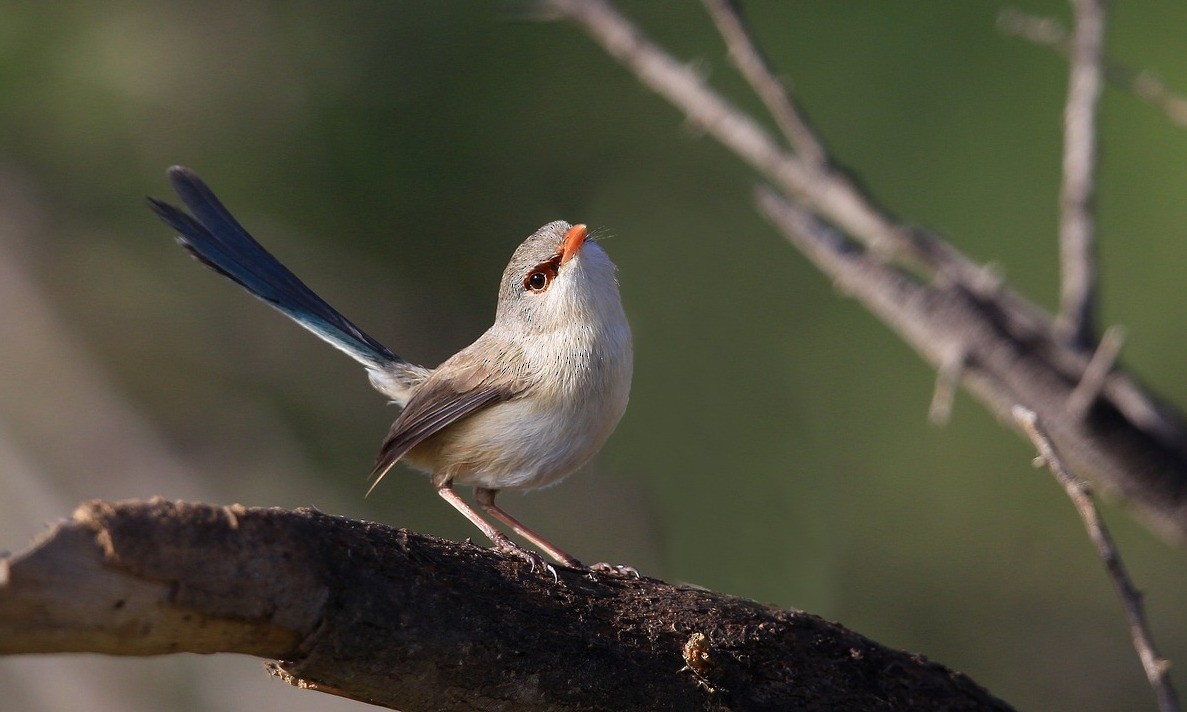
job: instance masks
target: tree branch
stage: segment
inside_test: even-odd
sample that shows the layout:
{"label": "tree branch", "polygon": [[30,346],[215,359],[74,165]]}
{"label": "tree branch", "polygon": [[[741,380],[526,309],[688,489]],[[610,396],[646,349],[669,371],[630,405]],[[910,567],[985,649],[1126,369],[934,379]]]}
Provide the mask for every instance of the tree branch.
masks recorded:
{"label": "tree branch", "polygon": [[[1187,99],[1173,91],[1155,75],[1147,71],[1135,69],[1104,55],[1102,59],[1105,79],[1113,85],[1162,111],[1171,122],[1180,126],[1187,126]],[[1053,49],[1065,56],[1069,55],[1068,30],[1055,19],[1031,15],[1008,7],[999,14],[998,26],[1004,32]]]}
{"label": "tree branch", "polygon": [[1036,466],[1047,466],[1074,504],[1099,555],[1122,600],[1133,643],[1162,712],[1176,712],[1180,709],[1177,696],[1169,676],[1170,664],[1157,653],[1146,619],[1141,594],[1132,583],[1116,546],[1095,503],[1090,486],[1068,470],[1035,414],[1020,406],[1013,408],[1013,416],[1033,443],[1039,454],[1035,462]]}
{"label": "tree branch", "polygon": [[752,710],[844,708],[848,710],[1010,709],[964,676],[913,654],[894,651],[816,616],[653,580],[597,576],[561,568],[560,581],[529,571],[522,561],[484,549],[306,510],[255,509],[154,501],[87,504],[20,555],[0,561],[0,655],[72,651],[126,655],[232,652],[282,659],[269,669],[292,684],[402,710]]}
{"label": "tree branch", "polygon": [[1104,0],[1072,0],[1075,17],[1074,31],[1071,43],[1069,88],[1064,115],[1064,145],[1061,196],[1060,241],[1061,263],[1061,305],[1057,326],[1074,347],[1090,348],[1095,339],[1094,318],[1096,295],[1095,227],[1093,205],[1097,156],[1097,110],[1102,84],[1102,49],[1104,33]]}
{"label": "tree branch", "polygon": [[[820,266],[908,340],[932,364],[952,363],[954,353],[960,357],[962,383],[1007,424],[1011,406],[1021,403],[1038,414],[1071,464],[1105,491],[1128,501],[1157,532],[1179,541],[1187,540],[1187,431],[1181,415],[1117,368],[1106,374],[1098,388],[1080,390],[1094,396],[1087,409],[1067,405],[1076,387],[1089,373],[1094,343],[1085,348],[1070,345],[1051,315],[1009,289],[946,242],[925,231],[903,224],[874,202],[831,159],[813,166],[784,151],[756,122],[713,91],[697,73],[680,64],[604,0],[546,0],[555,13],[573,21],[645,84],[685,113],[687,119],[724,144],[778,188],[778,193],[764,193],[764,212],[784,213],[789,205],[823,228],[835,227],[854,241],[806,242],[788,229],[784,234],[797,245],[813,244],[819,254],[846,258],[829,260],[840,272]],[[853,270],[877,271],[884,279],[865,284],[853,283]],[[789,228],[789,220],[775,222]]]}
{"label": "tree branch", "polygon": [[742,17],[740,9],[734,0],[703,0],[720,33],[727,43],[731,60],[759,95],[767,110],[777,122],[780,130],[802,160],[812,168],[821,168],[828,159],[827,154],[788,92],[784,84],[775,77]]}

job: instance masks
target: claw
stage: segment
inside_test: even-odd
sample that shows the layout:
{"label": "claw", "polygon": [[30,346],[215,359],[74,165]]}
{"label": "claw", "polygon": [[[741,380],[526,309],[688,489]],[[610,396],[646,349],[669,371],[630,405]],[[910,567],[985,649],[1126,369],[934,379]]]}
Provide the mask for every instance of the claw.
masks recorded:
{"label": "claw", "polygon": [[627,577],[637,579],[641,578],[639,571],[633,567],[625,565],[611,564],[603,562],[599,562],[587,567],[589,571]]}
{"label": "claw", "polygon": [[534,574],[538,570],[551,575],[555,582],[559,582],[559,576],[555,568],[535,552],[523,549],[507,539],[495,542],[495,548],[504,553],[520,558],[529,564],[530,570]]}

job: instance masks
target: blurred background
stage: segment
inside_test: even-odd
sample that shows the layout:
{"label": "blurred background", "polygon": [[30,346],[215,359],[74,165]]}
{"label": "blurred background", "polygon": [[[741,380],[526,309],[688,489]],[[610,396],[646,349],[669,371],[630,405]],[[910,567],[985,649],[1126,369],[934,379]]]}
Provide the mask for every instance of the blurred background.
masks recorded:
{"label": "blurred background", "polygon": [[[145,206],[145,194],[172,199],[163,170],[181,162],[201,173],[256,236],[337,308],[407,359],[435,366],[490,325],[499,275],[514,246],[539,225],[556,218],[591,224],[616,263],[636,342],[635,380],[629,412],[596,462],[555,489],[503,498],[500,503],[582,559],[634,563],[643,573],[812,612],[958,669],[1021,709],[1154,709],[1112,588],[1061,488],[1030,464],[1032,449],[962,394],[947,428],[927,424],[934,373],[861,307],[843,298],[752,209],[753,175],[568,25],[537,21],[526,3],[125,2],[0,5],[0,548],[17,552],[82,500],[159,497],[319,509],[458,539],[479,536],[416,473],[400,468],[368,500],[362,497],[373,456],[394,415],[353,363],[185,256]],[[1052,53],[996,31],[1001,2],[834,3],[746,2],[760,39],[839,158],[900,216],[941,231],[974,259],[998,264],[1013,287],[1050,308],[1058,294],[1056,227],[1065,64]],[[1104,323],[1128,328],[1124,365],[1174,403],[1186,405],[1187,133],[1138,100],[1111,88],[1103,96],[1099,215]],[[0,659],[5,710],[354,710],[365,706],[285,687],[243,657],[185,655],[150,660],[63,656]],[[1183,548],[1162,542],[1112,504],[1104,511],[1146,601],[1156,639],[1187,688],[1187,577]],[[1107,46],[1115,57],[1187,91],[1187,4],[1162,0],[1113,6]],[[623,10],[745,108],[754,108],[699,4],[622,2]],[[1068,20],[1064,3],[1034,1],[1014,6]]]}

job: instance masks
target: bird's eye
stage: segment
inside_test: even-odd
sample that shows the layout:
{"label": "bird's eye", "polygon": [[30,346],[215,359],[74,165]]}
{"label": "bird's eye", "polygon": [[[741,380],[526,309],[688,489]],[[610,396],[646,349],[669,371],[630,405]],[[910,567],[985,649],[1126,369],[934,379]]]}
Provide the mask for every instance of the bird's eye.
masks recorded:
{"label": "bird's eye", "polygon": [[560,258],[559,253],[532,268],[523,281],[523,288],[537,294],[547,290],[553,280],[557,276]]}
{"label": "bird's eye", "polygon": [[533,271],[525,280],[524,284],[527,289],[533,292],[542,292],[548,287],[550,280],[549,275],[542,271]]}

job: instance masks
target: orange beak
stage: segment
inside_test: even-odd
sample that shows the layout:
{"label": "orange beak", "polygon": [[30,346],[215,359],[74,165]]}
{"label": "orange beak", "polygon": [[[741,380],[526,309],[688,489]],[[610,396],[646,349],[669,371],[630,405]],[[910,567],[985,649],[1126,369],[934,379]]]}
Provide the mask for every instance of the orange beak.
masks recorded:
{"label": "orange beak", "polygon": [[562,240],[560,249],[561,255],[560,265],[564,265],[574,257],[580,250],[585,240],[587,233],[587,226],[583,224],[578,224],[572,226],[567,232]]}

